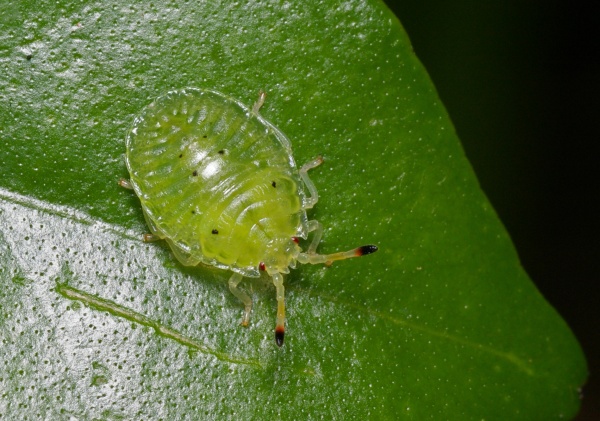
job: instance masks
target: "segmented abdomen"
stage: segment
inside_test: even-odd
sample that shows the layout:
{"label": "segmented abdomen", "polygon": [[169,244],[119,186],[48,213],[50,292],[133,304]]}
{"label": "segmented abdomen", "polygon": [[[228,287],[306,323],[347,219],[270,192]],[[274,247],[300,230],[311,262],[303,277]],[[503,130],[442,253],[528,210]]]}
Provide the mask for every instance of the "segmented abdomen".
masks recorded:
{"label": "segmented abdomen", "polygon": [[158,235],[170,239],[178,248],[199,261],[207,263],[214,259],[226,266],[242,268],[258,265],[264,257],[266,245],[275,237],[290,237],[296,235],[303,220],[302,200],[297,173],[286,139],[279,139],[280,133],[233,100],[211,91],[185,90],[170,93],[156,100],[136,120],[127,140],[127,162],[132,181],[147,216],[156,226]]}

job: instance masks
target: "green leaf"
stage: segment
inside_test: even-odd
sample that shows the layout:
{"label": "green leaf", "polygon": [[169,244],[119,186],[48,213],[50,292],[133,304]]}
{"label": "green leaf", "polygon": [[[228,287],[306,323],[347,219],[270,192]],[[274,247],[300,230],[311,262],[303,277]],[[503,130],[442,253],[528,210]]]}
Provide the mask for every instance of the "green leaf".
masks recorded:
{"label": "green leaf", "polygon": [[[397,19],[377,1],[270,2],[166,1],[128,5],[118,1],[25,1],[2,7],[0,34],[0,418],[81,419],[553,419],[574,417],[579,405],[578,389],[586,378],[585,360],[574,336],[525,275],[508,236],[477,183],[447,115]],[[275,296],[267,278],[244,281],[255,302],[249,329],[238,326],[244,308],[227,290],[228,273],[214,268],[180,266],[164,244],[143,244],[139,237],[146,229],[138,199],[116,185],[119,178],[127,176],[123,159],[125,134],[136,113],[160,93],[187,86],[213,88],[252,104],[261,88],[270,95],[261,112],[291,138],[298,163],[323,154],[326,163],[311,173],[322,198],[309,215],[326,226],[321,252],[332,252],[367,243],[378,244],[379,253],[326,267],[302,266],[286,277],[288,335],[282,349],[274,344]]]}

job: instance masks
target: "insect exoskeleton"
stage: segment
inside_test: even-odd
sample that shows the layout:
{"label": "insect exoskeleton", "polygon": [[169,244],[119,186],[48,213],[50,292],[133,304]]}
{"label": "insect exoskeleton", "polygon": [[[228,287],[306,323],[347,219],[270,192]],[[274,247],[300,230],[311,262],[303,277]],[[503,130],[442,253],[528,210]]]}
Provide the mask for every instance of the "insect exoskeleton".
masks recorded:
{"label": "insect exoskeleton", "polygon": [[[277,301],[276,342],[280,347],[284,341],[285,310],[283,276],[297,263],[326,263],[374,253],[378,248],[371,244],[348,251],[325,255],[315,252],[323,234],[322,224],[315,220],[308,220],[306,210],[312,208],[318,200],[318,193],[307,172],[322,163],[322,158],[318,157],[297,169],[288,138],[258,112],[267,97],[262,91],[251,110],[235,99],[213,90],[188,88],[170,92],[157,98],[137,116],[126,138],[126,163],[131,179],[119,181],[121,186],[133,189],[140,199],[144,215],[151,234],[144,235],[144,241],[166,240],[178,260],[184,265],[210,265],[234,272],[229,280],[229,289],[246,305],[241,325],[248,325],[252,304],[251,298],[237,287],[244,277],[258,277],[262,269],[270,275],[275,286]],[[312,232],[312,241],[305,252],[300,248],[298,238],[306,239]]]}

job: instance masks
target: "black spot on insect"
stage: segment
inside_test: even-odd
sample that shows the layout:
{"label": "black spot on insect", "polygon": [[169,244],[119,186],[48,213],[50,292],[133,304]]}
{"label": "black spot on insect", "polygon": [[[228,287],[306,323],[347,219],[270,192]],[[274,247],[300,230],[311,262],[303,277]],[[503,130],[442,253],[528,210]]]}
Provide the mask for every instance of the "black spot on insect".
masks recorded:
{"label": "black spot on insect", "polygon": [[192,174],[193,176],[197,176],[198,174],[197,170],[194,170]]}
{"label": "black spot on insect", "polygon": [[211,232],[213,233],[211,234],[215,234],[215,235],[219,233],[217,229],[213,229]]}
{"label": "black spot on insect", "polygon": [[182,158],[183,154],[181,154],[180,153],[179,158]]}
{"label": "black spot on insect", "polygon": [[203,135],[203,137],[205,140],[208,136],[207,135]]}
{"label": "black spot on insect", "polygon": [[225,150],[220,150],[217,152],[221,155],[223,155],[225,152]]}
{"label": "black spot on insect", "polygon": [[193,214],[196,214],[196,211],[195,210],[191,210],[192,215]]}
{"label": "black spot on insect", "polygon": [[276,188],[277,184],[276,185],[276,181],[272,181],[271,185],[275,188]]}
{"label": "black spot on insect", "polygon": [[27,54],[25,58],[26,58],[26,60],[30,61],[32,58],[33,57],[32,54]]}

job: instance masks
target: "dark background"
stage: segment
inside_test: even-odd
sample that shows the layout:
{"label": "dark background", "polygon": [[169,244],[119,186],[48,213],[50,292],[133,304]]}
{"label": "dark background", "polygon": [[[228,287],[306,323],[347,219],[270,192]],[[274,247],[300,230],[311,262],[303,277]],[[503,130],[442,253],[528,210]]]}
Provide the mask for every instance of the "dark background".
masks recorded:
{"label": "dark background", "polygon": [[466,153],[476,172],[482,187],[511,235],[524,267],[541,292],[570,325],[581,344],[588,360],[590,376],[583,392],[584,398],[578,421],[600,420],[600,305],[600,294],[597,287],[600,262],[599,230],[600,208],[598,204],[597,145],[600,141],[600,46],[595,32],[600,26],[600,17],[591,6],[577,2],[566,4],[557,0],[485,2],[474,0],[386,0],[388,5],[400,19],[412,42],[415,52],[427,69],[453,121]]}

